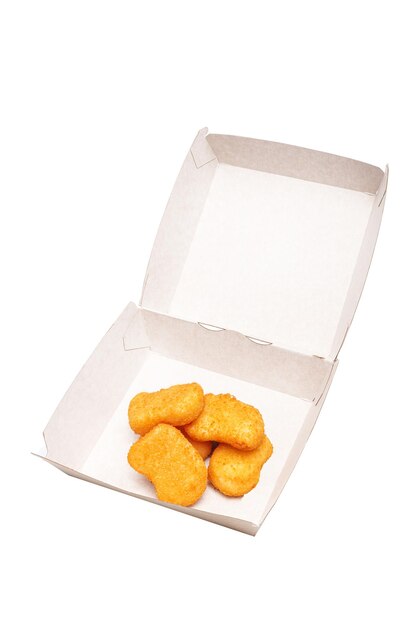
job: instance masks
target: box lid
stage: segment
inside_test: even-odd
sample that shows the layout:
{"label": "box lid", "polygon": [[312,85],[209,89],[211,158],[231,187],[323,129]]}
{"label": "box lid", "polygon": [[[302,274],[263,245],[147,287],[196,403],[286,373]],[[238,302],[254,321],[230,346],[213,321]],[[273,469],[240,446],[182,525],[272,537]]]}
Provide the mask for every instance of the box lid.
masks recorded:
{"label": "box lid", "polygon": [[208,134],[203,128],[198,134],[185,160],[168,203],[152,251],[144,284],[141,303],[143,307],[183,319],[237,331],[249,337],[269,342],[287,349],[333,360],[340,349],[360,296],[372,256],[384,204],[388,173],[374,166],[338,156],[273,142],[223,135]]}

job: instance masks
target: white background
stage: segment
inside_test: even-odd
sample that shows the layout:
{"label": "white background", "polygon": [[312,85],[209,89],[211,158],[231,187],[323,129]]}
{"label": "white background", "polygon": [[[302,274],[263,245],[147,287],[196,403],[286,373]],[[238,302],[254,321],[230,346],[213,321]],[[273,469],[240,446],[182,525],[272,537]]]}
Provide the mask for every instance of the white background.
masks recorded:
{"label": "white background", "polygon": [[[410,2],[238,2],[40,1],[2,1],[0,23],[0,113],[1,273],[1,502],[3,506],[0,565],[4,572],[0,610],[5,624],[213,624],[354,625],[416,624],[416,316],[416,160],[415,31]],[[137,301],[157,226],[180,165],[198,129],[207,124],[212,131],[270,139],[323,150],[392,168],[383,224],[370,275],[353,325],[342,351],[339,369],[313,434],[285,490],[256,539],[68,477],[28,453],[41,442],[41,430],[80,366],[129,300]]]}

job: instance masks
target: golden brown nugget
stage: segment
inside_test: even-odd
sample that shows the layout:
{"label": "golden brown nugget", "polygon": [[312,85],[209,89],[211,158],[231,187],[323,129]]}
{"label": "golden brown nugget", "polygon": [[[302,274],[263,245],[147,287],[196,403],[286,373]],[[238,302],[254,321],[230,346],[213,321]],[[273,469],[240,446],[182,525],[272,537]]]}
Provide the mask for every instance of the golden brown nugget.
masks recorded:
{"label": "golden brown nugget", "polygon": [[246,451],[236,449],[229,445],[221,444],[214,451],[211,458],[208,473],[209,479],[213,486],[225,495],[237,497],[241,496],[249,492],[258,484],[261,470],[265,462],[269,459],[273,452],[273,446],[268,438],[265,434],[259,447],[254,450]]}
{"label": "golden brown nugget", "polygon": [[181,431],[187,439],[194,447],[197,450],[204,460],[211,454],[213,446],[213,441],[197,441],[188,436],[182,427]]}
{"label": "golden brown nugget", "polygon": [[260,412],[255,408],[238,400],[230,394],[206,394],[204,408],[196,420],[184,427],[184,431],[193,439],[200,441],[215,441],[229,444],[236,448],[244,450],[254,449],[260,445],[264,432],[264,423]]}
{"label": "golden brown nugget", "polygon": [[207,469],[201,456],[181,432],[175,427],[165,424],[158,424],[131,446],[128,455],[128,461],[131,467],[148,478],[154,485],[158,499],[162,501],[184,506],[189,506],[195,503],[205,491],[207,484]]}
{"label": "golden brown nugget", "polygon": [[145,434],[158,423],[166,423],[175,426],[182,426],[196,419],[201,412],[204,406],[204,392],[200,385],[195,383],[177,385],[151,393],[145,392],[140,393],[131,400],[128,410],[129,423],[133,431],[141,435]]}

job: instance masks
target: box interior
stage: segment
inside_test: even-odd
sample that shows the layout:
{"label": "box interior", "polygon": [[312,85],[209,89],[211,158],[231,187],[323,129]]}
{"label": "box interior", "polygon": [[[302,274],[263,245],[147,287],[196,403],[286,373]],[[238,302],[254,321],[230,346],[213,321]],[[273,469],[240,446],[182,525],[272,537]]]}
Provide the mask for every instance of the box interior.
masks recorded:
{"label": "box interior", "polygon": [[[288,477],[287,466],[300,435],[318,412],[318,404],[334,370],[334,364],[321,359],[283,352],[272,346],[260,345],[237,333],[209,331],[199,325],[141,309],[131,304],[105,337],[64,398],[45,430],[45,439],[48,450],[47,458],[99,483],[157,502],[152,484],[128,466],[126,456],[130,446],[137,438],[128,425],[127,408],[132,397],[142,391],[152,391],[176,384],[195,381],[200,383],[206,392],[231,393],[243,401],[257,407],[263,415],[266,432],[274,447],[274,453],[263,469],[258,487],[242,498],[227,498],[209,485],[204,495],[191,509],[206,515],[241,520],[258,527]],[[302,391],[309,399],[297,397]],[[280,389],[287,389],[293,393],[283,393]],[[295,378],[291,372],[299,372]]]}
{"label": "box interior", "polygon": [[264,418],[266,431],[274,447],[274,453],[262,471],[260,482],[253,491],[241,498],[228,498],[209,485],[202,497],[193,507],[198,511],[232,517],[258,524],[267,512],[268,503],[275,489],[277,480],[287,460],[311,407],[311,403],[288,395],[192,365],[165,357],[149,349],[145,349],[146,354],[139,372],[122,398],[117,408],[84,462],[78,469],[83,474],[122,490],[151,499],[156,500],[153,486],[147,479],[131,469],[126,460],[127,450],[138,437],[129,428],[127,417],[127,408],[132,397],[143,390],[152,390],[184,382],[198,381],[206,391],[217,393],[231,393],[243,401],[256,406],[261,412]]}

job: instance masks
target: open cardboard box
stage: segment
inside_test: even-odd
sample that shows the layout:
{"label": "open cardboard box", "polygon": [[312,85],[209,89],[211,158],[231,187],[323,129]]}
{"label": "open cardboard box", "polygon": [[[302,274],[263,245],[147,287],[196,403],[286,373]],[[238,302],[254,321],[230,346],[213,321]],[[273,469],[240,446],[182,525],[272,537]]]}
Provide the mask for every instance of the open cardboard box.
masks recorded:
{"label": "open cardboard box", "polygon": [[[271,142],[224,135],[207,135],[207,129],[200,130],[184,163],[168,203],[150,259],[139,307],[131,302],[108,331],[63,398],[43,433],[48,451],[42,456],[65,473],[254,535],[281,492],[314,426],[337,366],[337,356],[355,311],[371,260],[382,215],[387,185],[387,172],[370,165],[324,153]],[[127,421],[127,404],[136,393],[193,381],[199,382],[207,392],[230,393],[261,410],[267,432],[274,446],[274,454],[263,468],[258,486],[242,498],[228,498],[209,486],[200,501],[188,508],[158,502],[151,482],[131,469],[126,460],[127,451],[136,438]]]}

